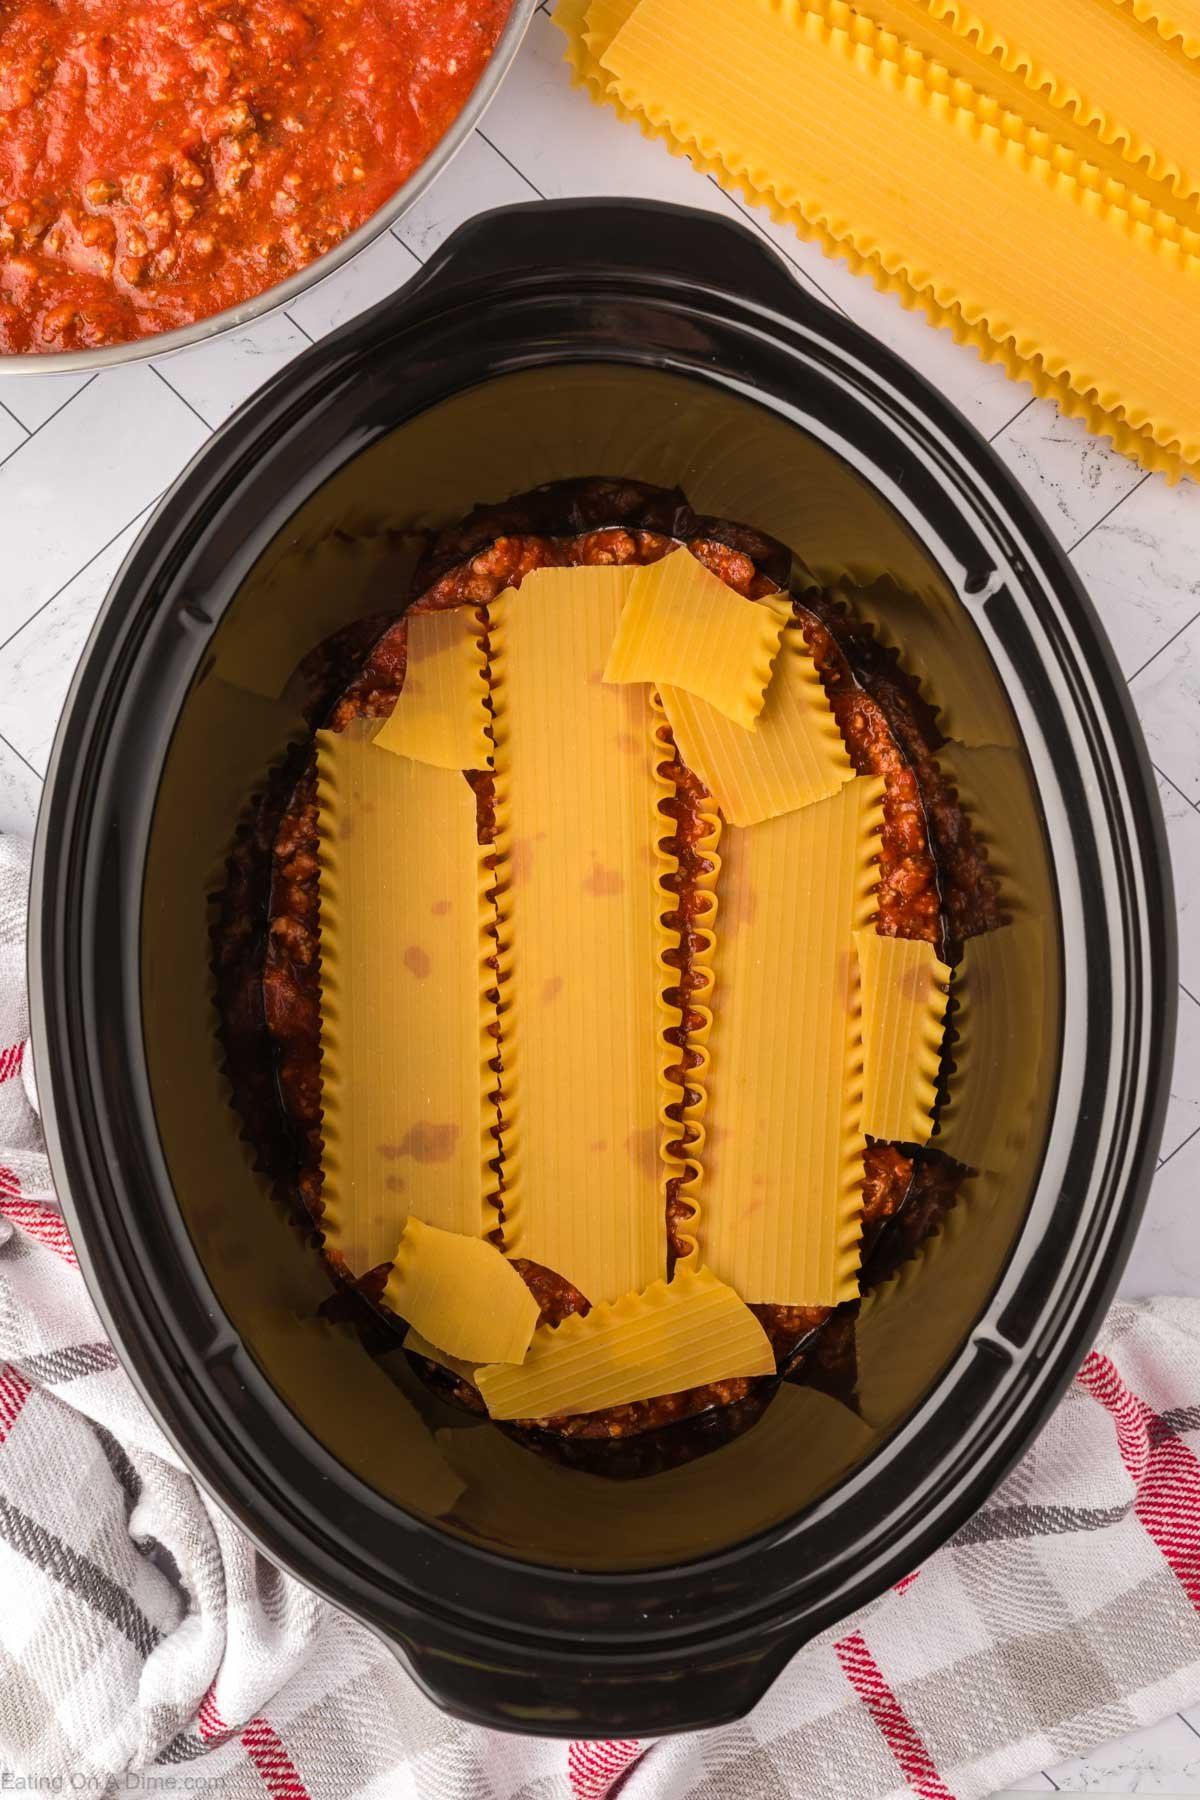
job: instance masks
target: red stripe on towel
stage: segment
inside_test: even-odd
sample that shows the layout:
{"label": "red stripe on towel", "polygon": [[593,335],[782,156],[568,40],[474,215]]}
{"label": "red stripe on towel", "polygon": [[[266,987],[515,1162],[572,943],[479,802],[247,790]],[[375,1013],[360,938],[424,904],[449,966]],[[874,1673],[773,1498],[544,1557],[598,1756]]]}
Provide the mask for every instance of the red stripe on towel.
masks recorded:
{"label": "red stripe on towel", "polygon": [[923,1800],[955,1800],[943,1783],[920,1735],[906,1714],[871,1653],[862,1634],[856,1631],[834,1645],[835,1652],[850,1685],[871,1716],[909,1786]]}
{"label": "red stripe on towel", "polygon": [[569,1744],[567,1753],[568,1773],[573,1800],[606,1800],[616,1784],[643,1754],[643,1745],[636,1740],[598,1741],[577,1740]]}
{"label": "red stripe on towel", "polygon": [[48,1247],[70,1264],[76,1266],[77,1260],[62,1216],[56,1209],[42,1202],[23,1198],[18,1179],[10,1169],[0,1166],[0,1216],[8,1219],[36,1241]]}
{"label": "red stripe on towel", "polygon": [[1109,1358],[1091,1351],[1076,1379],[1081,1387],[1102,1405],[1113,1420],[1120,1455],[1138,1491],[1133,1512],[1170,1567],[1196,1610],[1200,1612],[1200,1461],[1166,1421],[1128,1387]]}
{"label": "red stripe on towel", "polygon": [[210,1684],[198,1709],[197,1722],[199,1736],[206,1743],[213,1743],[217,1740],[229,1736],[231,1729],[225,1722],[216,1705],[213,1688]]}
{"label": "red stripe on towel", "polygon": [[32,1389],[30,1384],[20,1372],[8,1364],[0,1364],[0,1444],[5,1441],[23,1408]]}
{"label": "red stripe on towel", "polygon": [[241,1734],[240,1740],[273,1800],[310,1800],[309,1793],[277,1733],[263,1717],[251,1720]]}

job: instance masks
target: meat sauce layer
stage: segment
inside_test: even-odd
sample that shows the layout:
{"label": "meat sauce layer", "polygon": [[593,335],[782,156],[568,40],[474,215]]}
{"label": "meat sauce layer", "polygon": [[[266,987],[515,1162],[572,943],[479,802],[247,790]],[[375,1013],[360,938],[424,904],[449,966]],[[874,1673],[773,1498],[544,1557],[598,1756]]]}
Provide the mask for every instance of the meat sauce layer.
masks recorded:
{"label": "meat sauce layer", "polygon": [[462,109],[487,62],[510,10],[509,0],[112,0],[24,0],[0,9],[0,352],[56,352],[114,344],[184,326],[260,294],[328,251],[377,211],[424,160]]}

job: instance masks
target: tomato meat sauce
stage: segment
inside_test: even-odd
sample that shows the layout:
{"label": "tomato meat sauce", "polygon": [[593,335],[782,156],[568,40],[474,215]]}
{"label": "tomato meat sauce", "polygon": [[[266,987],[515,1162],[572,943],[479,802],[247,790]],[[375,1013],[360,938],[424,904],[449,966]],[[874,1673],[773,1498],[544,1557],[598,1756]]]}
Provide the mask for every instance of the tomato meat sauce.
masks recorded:
{"label": "tomato meat sauce", "polygon": [[0,352],[45,353],[114,344],[184,326],[255,296],[308,264],[366,221],[422,163],[460,112],[495,46],[512,0],[135,0],[0,0]]}

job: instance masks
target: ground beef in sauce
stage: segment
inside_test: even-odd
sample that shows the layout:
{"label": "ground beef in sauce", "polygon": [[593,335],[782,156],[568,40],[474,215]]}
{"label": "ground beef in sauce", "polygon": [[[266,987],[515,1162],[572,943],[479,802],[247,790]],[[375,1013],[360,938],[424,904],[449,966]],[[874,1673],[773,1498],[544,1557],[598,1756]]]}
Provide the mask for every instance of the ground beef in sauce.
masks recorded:
{"label": "ground beef in sauce", "polygon": [[[857,772],[883,777],[885,794],[876,925],[881,932],[931,941],[944,953],[962,939],[1003,922],[985,857],[936,763],[937,724],[912,683],[844,606],[811,592],[797,602],[797,614]],[[260,974],[262,1002],[282,1102],[294,1132],[294,1188],[313,1222],[320,1221],[319,989],[317,955],[317,820],[312,757],[297,774],[277,819],[271,856],[269,922]],[[473,537],[474,548],[454,563],[432,552],[414,608],[484,605],[538,567],[653,562],[676,546],[668,532],[624,524],[560,536],[516,530],[486,537],[486,512],[447,535],[455,549]],[[681,933],[673,998],[683,1017],[669,1035],[681,1053],[674,1073],[684,1089],[675,1149],[687,1161],[689,1072],[699,1059],[688,1038],[700,1022],[691,1001],[699,980],[694,963],[698,928],[712,902],[699,880],[710,867],[701,848],[710,798],[696,776],[682,764],[666,725],[661,727],[662,769],[675,786],[674,799],[663,803],[665,837],[678,859],[675,908],[666,917]],[[919,1244],[951,1204],[964,1171],[936,1153],[871,1141],[864,1155],[863,1291]],[[767,1380],[731,1380],[589,1415],[528,1423],[529,1440],[621,1440],[730,1408],[730,1429],[749,1419]],[[853,1386],[853,1308],[755,1306],[785,1375],[839,1393]],[[404,620],[372,623],[373,644],[345,684],[327,716],[334,728],[390,712],[405,678],[407,631]],[[776,590],[758,535],[725,528],[720,536],[687,536],[687,548],[733,588],[753,598]],[[515,1264],[539,1302],[541,1320],[552,1323],[589,1308],[586,1299],[559,1275],[527,1261]],[[666,1218],[670,1262],[685,1252],[689,1204],[679,1188],[686,1175],[668,1183]],[[414,1358],[435,1390],[471,1410],[483,1409],[477,1391],[441,1368]],[[333,1257],[348,1307],[355,1301],[378,1304],[388,1265],[353,1281]],[[493,837],[491,776],[474,773],[479,841],[487,845]],[[642,505],[642,491],[596,483],[617,510]],[[519,522],[520,501],[508,505]]]}
{"label": "ground beef in sauce", "polygon": [[426,158],[462,109],[500,37],[512,0],[422,0],[420,7],[371,0],[20,0],[0,9],[0,353],[55,352],[112,344],[184,326],[257,295],[327,252],[375,213]]}

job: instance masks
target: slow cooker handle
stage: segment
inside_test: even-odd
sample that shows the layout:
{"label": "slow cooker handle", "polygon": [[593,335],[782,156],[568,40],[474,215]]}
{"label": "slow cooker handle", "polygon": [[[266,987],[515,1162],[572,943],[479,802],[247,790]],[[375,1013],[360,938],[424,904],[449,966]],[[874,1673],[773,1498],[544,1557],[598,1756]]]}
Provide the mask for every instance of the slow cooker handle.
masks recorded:
{"label": "slow cooker handle", "polygon": [[714,213],[648,200],[595,198],[523,203],[479,214],[457,229],[403,293],[405,298],[447,306],[458,289],[546,282],[558,286],[574,278],[593,276],[614,281],[626,290],[645,279],[690,289],[706,287],[786,313],[793,321],[806,313],[827,324],[830,310],[793,278],[782,259],[748,227]]}
{"label": "slow cooker handle", "polygon": [[393,1653],[434,1703],[454,1716],[492,1728],[573,1739],[651,1738],[726,1725],[744,1718],[761,1701],[793,1654],[807,1641],[807,1632],[782,1642],[777,1634],[759,1647],[732,1649],[727,1646],[685,1654],[617,1654],[610,1659],[585,1648],[587,1624],[580,1620],[580,1644],[526,1649],[507,1644],[500,1649],[441,1627],[434,1633],[424,1621],[416,1638],[385,1637]]}

